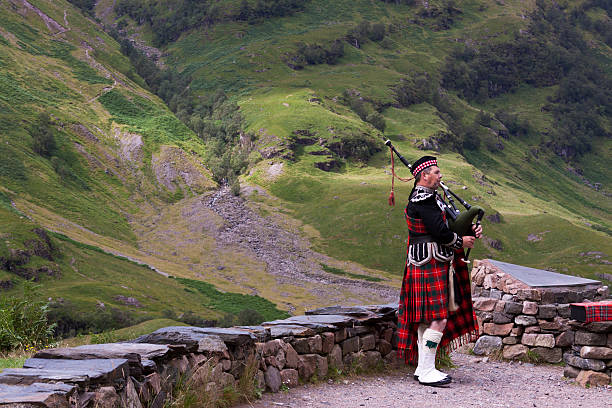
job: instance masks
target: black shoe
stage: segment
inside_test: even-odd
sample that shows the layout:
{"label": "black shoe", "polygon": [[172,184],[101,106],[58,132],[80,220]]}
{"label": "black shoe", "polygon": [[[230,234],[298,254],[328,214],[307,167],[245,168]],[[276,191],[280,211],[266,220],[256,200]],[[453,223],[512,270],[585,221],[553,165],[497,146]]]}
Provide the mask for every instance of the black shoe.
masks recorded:
{"label": "black shoe", "polygon": [[[419,378],[417,375],[413,375],[413,379],[416,381],[418,381],[418,377]],[[446,378],[450,379],[452,382],[452,376],[451,376],[447,374]]]}
{"label": "black shoe", "polygon": [[448,375],[447,377],[440,381],[432,383],[426,383],[419,381],[420,384],[428,386],[436,387],[440,387],[448,384],[452,382],[452,380]]}

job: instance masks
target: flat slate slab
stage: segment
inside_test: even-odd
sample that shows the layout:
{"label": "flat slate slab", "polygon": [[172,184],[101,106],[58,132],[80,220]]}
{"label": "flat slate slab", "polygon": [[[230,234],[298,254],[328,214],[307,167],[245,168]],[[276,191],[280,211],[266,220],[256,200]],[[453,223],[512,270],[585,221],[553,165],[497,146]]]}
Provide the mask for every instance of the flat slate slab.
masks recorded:
{"label": "flat slate slab", "polygon": [[71,385],[63,383],[35,383],[28,385],[12,385],[0,384],[0,406],[14,406],[23,404],[22,406],[28,405],[48,407],[58,407],[69,406],[68,399],[77,389],[76,385]]}
{"label": "flat slate slab", "polygon": [[488,259],[490,263],[498,268],[502,271],[523,282],[531,287],[555,287],[576,286],[601,285],[600,281],[567,275],[554,272],[522,266],[494,260]]}
{"label": "flat slate slab", "polygon": [[245,330],[249,332],[255,336],[257,342],[266,342],[270,340],[271,336],[270,329],[262,326],[237,326],[238,329]]}
{"label": "flat slate slab", "polygon": [[351,326],[358,321],[354,318],[349,316],[335,315],[307,315],[303,316],[295,316],[285,319],[261,323],[263,327],[272,326],[279,326],[294,325],[307,327],[318,331],[331,330],[337,329],[343,327]]}
{"label": "flat slate slab", "polygon": [[316,333],[316,331],[310,328],[302,326],[294,325],[277,325],[269,327],[271,334],[271,338],[277,338],[293,336],[294,337],[305,337],[314,336]]}
{"label": "flat slate slab", "polygon": [[[227,351],[225,344],[240,346],[256,341],[256,336],[247,330],[236,329],[232,328],[208,328],[177,326],[170,327],[162,328],[150,334],[145,335],[131,341],[131,343],[168,344],[172,345],[181,344],[186,345],[189,351],[196,352],[218,351],[223,348]],[[209,349],[214,346],[214,350]]]}
{"label": "flat slate slab", "polygon": [[126,378],[130,372],[127,359],[107,359],[73,360],[29,358],[24,364],[24,368],[8,369],[3,370],[0,374],[0,384],[17,385],[28,385],[36,383],[49,383],[62,382],[78,384],[111,384],[115,379],[122,378]]}
{"label": "flat slate slab", "polygon": [[58,348],[41,350],[34,355],[35,358],[54,359],[84,360],[89,359],[113,359],[122,358],[132,362],[146,359],[150,360],[154,360],[166,357],[170,351],[169,347],[166,345],[139,343],[111,343],[107,344],[98,344],[86,345],[69,348]]}
{"label": "flat slate slab", "polygon": [[381,320],[394,314],[397,310],[397,302],[396,304],[360,306],[352,306],[348,307],[342,306],[333,306],[321,308],[305,312],[306,315],[336,315],[349,316],[354,318],[361,323],[372,323]]}

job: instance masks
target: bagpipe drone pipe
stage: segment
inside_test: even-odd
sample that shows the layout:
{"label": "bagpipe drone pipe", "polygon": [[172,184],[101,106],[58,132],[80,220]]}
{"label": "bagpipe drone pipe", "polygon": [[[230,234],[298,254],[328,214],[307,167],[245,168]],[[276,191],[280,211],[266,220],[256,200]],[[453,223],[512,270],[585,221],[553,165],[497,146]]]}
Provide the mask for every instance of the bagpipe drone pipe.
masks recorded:
{"label": "bagpipe drone pipe", "polygon": [[[472,227],[474,218],[476,218],[476,226],[480,225],[481,221],[484,216],[485,212],[482,207],[471,205],[464,200],[446,186],[444,183],[440,182],[440,185],[449,204],[445,203],[445,211],[450,229],[460,236],[475,236]],[[404,165],[410,169],[412,168],[411,164],[400,154],[392,144],[390,140],[386,140],[385,143],[391,150],[392,163],[393,163],[393,153],[397,156]],[[455,204],[454,198],[460,202],[463,207],[465,207],[465,211],[460,211]],[[392,206],[394,202],[393,191],[393,186],[389,202]],[[468,259],[471,248],[468,248],[464,261],[469,263]],[[396,176],[392,165],[392,177],[397,178],[403,181],[407,181]]]}

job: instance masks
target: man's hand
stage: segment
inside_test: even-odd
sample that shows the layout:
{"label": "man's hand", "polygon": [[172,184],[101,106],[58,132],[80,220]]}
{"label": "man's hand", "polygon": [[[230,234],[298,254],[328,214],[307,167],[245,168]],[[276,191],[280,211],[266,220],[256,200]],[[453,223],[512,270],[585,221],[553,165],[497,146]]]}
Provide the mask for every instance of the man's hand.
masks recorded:
{"label": "man's hand", "polygon": [[463,248],[473,248],[476,238],[473,236],[464,236],[462,237],[463,243]]}
{"label": "man's hand", "polygon": [[478,238],[478,239],[482,237],[482,226],[480,225],[472,224],[472,229],[475,234],[475,237]]}

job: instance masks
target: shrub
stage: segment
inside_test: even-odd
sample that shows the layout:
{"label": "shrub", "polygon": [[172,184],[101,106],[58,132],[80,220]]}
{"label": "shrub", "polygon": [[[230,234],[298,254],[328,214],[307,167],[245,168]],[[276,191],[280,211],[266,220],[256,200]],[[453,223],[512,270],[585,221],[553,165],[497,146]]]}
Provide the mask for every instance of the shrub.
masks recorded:
{"label": "shrub", "polygon": [[47,317],[49,304],[43,300],[39,290],[41,287],[25,280],[21,295],[17,296],[8,296],[0,299],[0,350],[9,350],[19,348],[33,347],[38,348],[46,346],[51,343],[55,324],[49,324]]}
{"label": "shrub", "polygon": [[32,147],[35,152],[44,157],[48,157],[56,150],[56,143],[50,117],[47,112],[41,112],[38,116],[35,122],[30,129],[30,134],[32,138]]}

